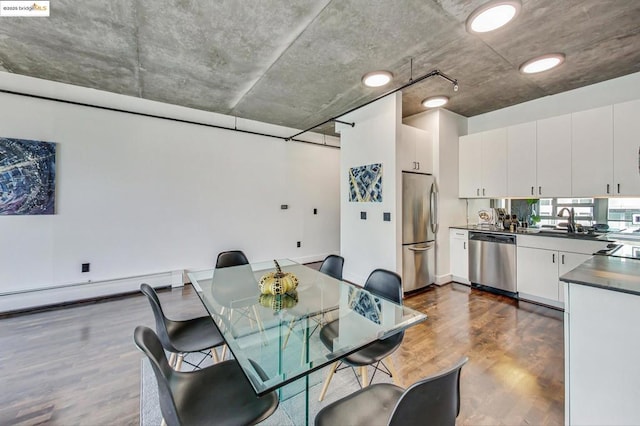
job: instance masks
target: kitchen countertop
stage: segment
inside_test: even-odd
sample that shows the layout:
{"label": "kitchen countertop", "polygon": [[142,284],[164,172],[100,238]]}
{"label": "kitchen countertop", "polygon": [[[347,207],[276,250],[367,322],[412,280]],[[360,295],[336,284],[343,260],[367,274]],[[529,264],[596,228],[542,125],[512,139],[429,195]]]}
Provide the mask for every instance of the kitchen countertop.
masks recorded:
{"label": "kitchen countertop", "polygon": [[544,237],[587,240],[608,241],[616,241],[608,237],[606,233],[587,234],[583,233],[572,233],[554,232],[553,230],[545,231],[538,228],[518,228],[518,230],[514,232],[497,227],[493,225],[463,225],[461,226],[451,226],[450,229],[459,229],[471,231],[491,233],[495,233],[515,235],[528,235]]}
{"label": "kitchen countertop", "polygon": [[571,271],[560,277],[561,281],[589,286],[637,295],[640,295],[640,260],[634,259],[595,255]]}

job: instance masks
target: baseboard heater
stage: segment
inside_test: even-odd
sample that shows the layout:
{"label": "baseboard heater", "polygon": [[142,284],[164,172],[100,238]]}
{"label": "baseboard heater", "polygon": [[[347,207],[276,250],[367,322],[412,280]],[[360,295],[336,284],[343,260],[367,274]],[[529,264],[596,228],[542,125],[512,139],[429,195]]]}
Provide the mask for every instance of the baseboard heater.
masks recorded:
{"label": "baseboard heater", "polygon": [[145,282],[153,287],[179,286],[183,285],[183,270],[170,271],[104,280],[70,284],[48,287],[16,290],[0,293],[0,314],[15,312],[85,300],[130,293],[138,290],[141,283]]}

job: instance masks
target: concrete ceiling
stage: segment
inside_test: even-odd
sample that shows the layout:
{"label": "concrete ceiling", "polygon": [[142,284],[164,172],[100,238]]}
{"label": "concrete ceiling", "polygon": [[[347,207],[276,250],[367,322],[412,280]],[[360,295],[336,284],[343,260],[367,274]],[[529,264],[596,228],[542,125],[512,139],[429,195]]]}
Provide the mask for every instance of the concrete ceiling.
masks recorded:
{"label": "concrete ceiling", "polygon": [[[520,15],[510,25],[486,35],[472,35],[465,31],[465,18],[486,0],[299,0],[288,2],[277,0],[173,0],[169,1],[133,0],[52,0],[49,18],[0,18],[0,70],[302,129],[310,127],[380,95],[391,88],[371,89],[361,85],[361,76],[370,70],[385,69],[395,74],[391,89],[407,83],[411,75],[409,63],[413,57],[413,77],[418,77],[436,68],[459,81],[460,91],[453,92],[451,84],[436,76],[403,90],[403,116],[422,112],[421,99],[442,93],[452,99],[446,108],[467,117],[640,71],[640,0],[524,0]],[[554,52],[566,53],[566,63],[555,71],[527,76],[518,73],[518,66],[532,57]]]}

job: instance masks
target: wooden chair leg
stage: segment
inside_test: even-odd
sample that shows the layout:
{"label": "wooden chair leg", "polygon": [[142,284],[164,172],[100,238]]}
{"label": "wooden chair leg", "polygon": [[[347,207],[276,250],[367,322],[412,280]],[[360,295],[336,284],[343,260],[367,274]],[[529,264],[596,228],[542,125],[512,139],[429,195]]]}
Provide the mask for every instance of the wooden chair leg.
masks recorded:
{"label": "wooden chair leg", "polygon": [[226,344],[223,347],[221,356],[222,360],[224,360],[226,356],[227,348],[228,348]]}
{"label": "wooden chair leg", "polygon": [[402,381],[398,375],[396,370],[392,359],[391,356],[389,356],[383,360],[383,364],[384,363],[391,374],[393,383],[398,386],[403,387],[403,385]]}
{"label": "wooden chair leg", "polygon": [[215,348],[211,348],[210,351],[211,351],[211,355],[215,363],[218,363],[220,360],[218,356],[217,352]]}
{"label": "wooden chair leg", "polygon": [[368,386],[367,367],[365,366],[363,366],[359,368],[361,373],[362,387],[364,388]]}
{"label": "wooden chair leg", "polygon": [[338,362],[334,362],[331,366],[328,374],[323,385],[320,395],[318,400],[321,401],[323,400],[327,391],[330,382],[335,372],[338,365]]}
{"label": "wooden chair leg", "polygon": [[176,364],[174,369],[177,371],[180,371],[181,367],[183,362],[184,354],[179,354],[177,358]]}

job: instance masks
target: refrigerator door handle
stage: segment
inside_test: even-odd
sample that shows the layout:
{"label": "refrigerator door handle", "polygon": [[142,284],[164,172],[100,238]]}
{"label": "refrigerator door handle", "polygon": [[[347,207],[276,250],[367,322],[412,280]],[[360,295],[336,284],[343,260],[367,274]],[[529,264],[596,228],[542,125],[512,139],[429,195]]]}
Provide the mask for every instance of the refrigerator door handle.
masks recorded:
{"label": "refrigerator door handle", "polygon": [[429,245],[431,246],[417,248],[415,247],[409,247],[408,249],[412,251],[421,252],[423,252],[429,250],[433,248],[433,245]]}
{"label": "refrigerator door handle", "polygon": [[436,184],[434,180],[431,186],[430,193],[430,213],[431,211],[430,219],[430,223],[431,229],[434,234],[438,232],[439,225],[438,220],[438,189]]}

